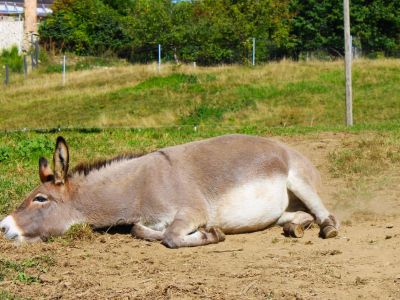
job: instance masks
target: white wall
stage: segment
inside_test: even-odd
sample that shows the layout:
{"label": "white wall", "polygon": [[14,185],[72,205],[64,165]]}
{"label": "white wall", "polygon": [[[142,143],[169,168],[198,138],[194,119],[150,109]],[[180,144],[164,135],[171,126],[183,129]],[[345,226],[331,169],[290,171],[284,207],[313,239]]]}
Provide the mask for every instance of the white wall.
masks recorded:
{"label": "white wall", "polygon": [[20,50],[22,49],[23,41],[23,21],[21,21],[0,20],[0,51],[3,49],[7,49],[13,47],[11,46],[16,45],[19,49]]}

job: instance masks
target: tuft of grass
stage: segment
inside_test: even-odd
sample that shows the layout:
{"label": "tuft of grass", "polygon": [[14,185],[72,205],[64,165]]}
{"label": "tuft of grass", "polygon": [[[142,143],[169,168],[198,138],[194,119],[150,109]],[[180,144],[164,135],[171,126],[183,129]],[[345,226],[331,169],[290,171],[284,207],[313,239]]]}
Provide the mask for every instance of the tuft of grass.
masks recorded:
{"label": "tuft of grass", "polygon": [[92,240],[94,237],[94,233],[92,228],[87,224],[74,224],[76,225],[72,225],[64,235],[62,239],[72,242],[70,241],[81,240]]}
{"label": "tuft of grass", "polygon": [[158,76],[152,77],[140,83],[133,88],[133,91],[141,91],[158,88],[161,89],[166,88],[170,88],[176,90],[184,84],[194,84],[198,83],[198,78],[196,75],[192,74],[175,73],[164,77]]}
{"label": "tuft of grass", "polygon": [[225,111],[224,108],[220,107],[212,107],[204,104],[200,104],[200,105],[194,108],[188,115],[181,118],[179,123],[183,125],[199,125],[207,121],[213,120],[214,121],[220,121],[222,118]]}
{"label": "tuft of grass", "polygon": [[0,300],[19,300],[24,298],[21,298],[6,291],[2,290],[0,290]]}
{"label": "tuft of grass", "polygon": [[40,274],[46,273],[49,269],[55,265],[55,259],[47,255],[37,256],[19,261],[10,260],[4,259],[0,259],[0,282],[6,279],[12,279],[20,282],[26,284],[30,284],[40,282]]}
{"label": "tuft of grass", "polygon": [[272,245],[273,244],[275,244],[279,242],[279,239],[275,237],[271,240]]}
{"label": "tuft of grass", "polygon": [[382,137],[374,137],[370,138],[365,138],[349,143],[344,142],[343,146],[334,151],[329,154],[330,168],[331,174],[335,177],[343,177],[350,176],[355,174],[359,176],[371,176],[376,175],[396,164],[400,164],[400,153],[398,150],[400,146],[400,141],[395,141]]}

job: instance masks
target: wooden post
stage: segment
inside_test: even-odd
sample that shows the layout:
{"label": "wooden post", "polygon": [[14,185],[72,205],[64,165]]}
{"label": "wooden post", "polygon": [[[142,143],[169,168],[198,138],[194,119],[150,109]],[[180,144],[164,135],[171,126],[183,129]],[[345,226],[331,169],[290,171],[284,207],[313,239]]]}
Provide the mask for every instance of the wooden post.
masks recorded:
{"label": "wooden post", "polygon": [[28,52],[32,45],[30,44],[31,40],[31,36],[37,33],[37,0],[24,0],[24,16],[25,14],[24,23],[24,50]]}
{"label": "wooden post", "polygon": [[346,126],[353,126],[352,103],[352,72],[351,68],[352,62],[351,46],[350,27],[350,15],[349,0],[344,0],[343,4],[344,14],[344,26],[345,48],[345,70],[346,92]]}

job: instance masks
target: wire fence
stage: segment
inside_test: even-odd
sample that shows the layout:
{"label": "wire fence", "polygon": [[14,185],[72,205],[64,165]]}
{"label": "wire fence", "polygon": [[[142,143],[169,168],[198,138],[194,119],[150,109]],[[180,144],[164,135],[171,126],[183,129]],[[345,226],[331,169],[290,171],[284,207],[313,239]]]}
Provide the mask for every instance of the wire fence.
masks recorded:
{"label": "wire fence", "polygon": [[[274,43],[264,40],[260,40],[254,38],[249,38],[245,46],[239,48],[237,44],[220,44],[219,47],[228,49],[223,64],[238,64],[254,66],[260,64],[272,61],[278,61],[284,57]],[[153,44],[144,46],[133,51],[130,56],[128,61],[132,63],[142,63],[147,64],[156,62],[160,72],[162,64],[167,62],[176,64],[185,63],[189,63],[194,66],[201,65],[208,65],[208,62],[201,59],[198,61],[194,59],[190,60],[191,54],[186,54],[185,58],[178,54],[177,48],[170,44],[157,44]],[[31,50],[20,57],[22,68],[14,68],[7,63],[2,66],[4,71],[2,73],[4,85],[10,85],[13,73],[19,73],[23,72],[25,79],[28,79],[28,72],[37,69],[40,63],[40,56],[41,48],[39,44],[39,39],[32,36],[31,45]],[[318,50],[301,52],[296,59],[305,61],[312,60],[332,60],[343,57],[339,50],[335,49],[320,49]],[[52,66],[53,71],[62,73],[62,85],[66,85],[66,73],[68,69],[68,56],[63,54],[61,62],[58,66]],[[357,58],[361,56],[361,50],[353,46],[353,58]],[[199,49],[192,48],[194,53]]]}

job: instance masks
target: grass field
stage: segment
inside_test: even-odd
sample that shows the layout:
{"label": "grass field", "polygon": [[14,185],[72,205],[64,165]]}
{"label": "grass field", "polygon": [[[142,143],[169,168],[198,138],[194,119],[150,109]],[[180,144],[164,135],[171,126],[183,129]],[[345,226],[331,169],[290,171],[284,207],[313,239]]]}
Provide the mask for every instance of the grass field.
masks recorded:
{"label": "grass field", "polygon": [[[1,87],[0,100],[0,129],[44,128],[65,127],[154,127],[183,125],[240,126],[262,127],[269,126],[338,126],[343,124],[344,116],[344,74],[342,62],[321,62],[299,63],[284,61],[254,68],[237,66],[230,66],[210,68],[195,68],[188,66],[165,65],[159,74],[155,65],[122,66],[70,72],[65,88],[61,86],[61,77],[59,73],[43,74],[36,74],[26,81],[18,77],[7,87]],[[400,114],[399,96],[400,92],[400,60],[359,60],[354,63],[353,91],[354,95],[354,118],[356,124],[377,124],[397,122]]]}
{"label": "grass field", "polygon": [[[322,171],[324,180],[330,182],[326,191],[329,207],[340,213],[344,224],[351,224],[350,219],[375,220],[373,211],[390,215],[392,205],[398,197],[396,189],[400,167],[400,60],[359,60],[354,63],[354,111],[355,127],[344,128],[344,74],[342,62],[320,62],[298,63],[284,61],[254,68],[235,66],[205,68],[165,65],[159,74],[154,65],[105,67],[68,73],[67,86],[62,87],[60,74],[37,72],[26,81],[16,76],[8,87],[1,86],[0,103],[0,219],[14,209],[28,192],[38,184],[37,163],[40,155],[51,159],[56,137],[61,134],[66,138],[70,146],[72,167],[82,161],[113,156],[122,152],[149,152],[159,148],[228,133],[242,133],[275,137],[288,142],[310,157]],[[24,290],[23,295],[41,295],[35,287],[48,288],[51,294],[52,284],[38,278],[49,270],[57,275],[55,265],[69,271],[58,251],[65,248],[65,242],[59,241],[48,246],[42,255],[38,249],[32,251],[31,257],[25,257],[22,253],[14,255],[5,243],[1,244],[7,256],[0,259],[0,299],[10,299],[19,290]],[[2,291],[2,282],[13,282],[13,288]],[[101,249],[103,241],[97,235],[93,246]],[[208,289],[212,298],[215,294],[220,287]],[[272,243],[281,243],[277,232]],[[381,196],[390,202],[376,202]],[[315,260],[311,252],[309,264]],[[237,242],[239,246],[243,237],[239,236]],[[312,246],[305,245],[302,253]],[[289,247],[282,242],[281,249]],[[365,246],[360,240],[360,250]],[[139,281],[140,286],[148,281]],[[371,292],[365,288],[365,295]]]}

